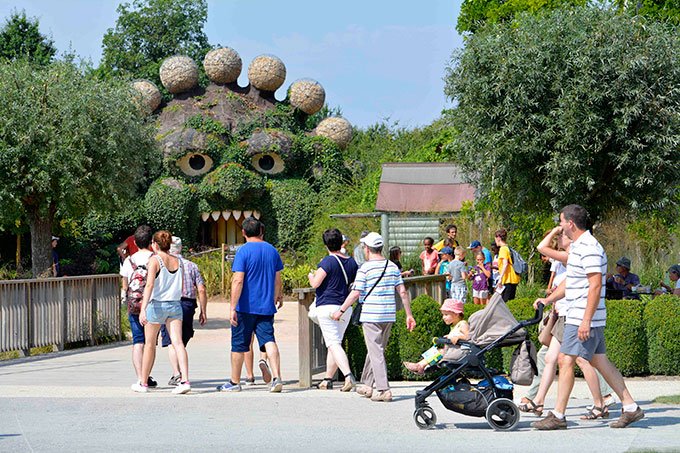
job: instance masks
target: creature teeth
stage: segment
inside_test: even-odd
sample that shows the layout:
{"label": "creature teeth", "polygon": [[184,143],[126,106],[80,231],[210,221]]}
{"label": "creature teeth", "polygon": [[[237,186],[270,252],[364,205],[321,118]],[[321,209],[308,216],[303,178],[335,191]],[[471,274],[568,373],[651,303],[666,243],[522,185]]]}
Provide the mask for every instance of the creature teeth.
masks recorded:
{"label": "creature teeth", "polygon": [[219,211],[213,211],[211,214],[212,217],[214,221],[217,221],[221,214],[221,212]]}
{"label": "creature teeth", "polygon": [[247,218],[251,216],[253,212],[253,211],[246,210],[248,211],[243,211],[243,214],[244,218]]}
{"label": "creature teeth", "polygon": [[232,212],[228,210],[224,210],[226,211],[222,211],[222,215],[225,221],[228,221],[232,214]]}
{"label": "creature teeth", "polygon": [[201,218],[203,222],[207,221],[210,216],[210,213],[208,212],[204,212],[202,213],[201,214]]}
{"label": "creature teeth", "polygon": [[239,219],[241,216],[242,211],[240,210],[233,210],[233,215],[235,219]]}
{"label": "creature teeth", "polygon": [[257,219],[259,220],[261,215],[262,214],[258,211],[253,211],[253,216]]}

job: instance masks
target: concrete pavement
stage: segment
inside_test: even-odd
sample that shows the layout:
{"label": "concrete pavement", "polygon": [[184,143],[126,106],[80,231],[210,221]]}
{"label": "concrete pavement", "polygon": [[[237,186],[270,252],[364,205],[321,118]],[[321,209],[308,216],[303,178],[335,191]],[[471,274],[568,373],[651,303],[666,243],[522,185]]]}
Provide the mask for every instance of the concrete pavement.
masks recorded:
{"label": "concrete pavement", "polygon": [[[208,325],[199,329],[188,347],[193,390],[189,395],[173,396],[166,383],[171,374],[165,353],[159,349],[154,374],[161,388],[146,394],[135,394],[128,389],[134,378],[130,357],[130,343],[48,355],[0,363],[0,452],[103,451],[234,451],[269,449],[281,451],[400,451],[415,450],[448,451],[459,448],[471,451],[642,451],[680,450],[680,406],[651,405],[650,400],[660,395],[680,394],[680,379],[638,378],[627,380],[631,392],[642,404],[648,417],[632,427],[622,430],[609,429],[603,421],[581,422],[578,417],[590,403],[585,382],[577,381],[567,414],[569,430],[556,432],[535,432],[528,426],[536,417],[523,415],[518,430],[513,432],[494,432],[482,418],[467,417],[444,409],[435,396],[429,400],[439,419],[435,429],[427,431],[417,429],[412,418],[414,393],[427,383],[404,382],[394,383],[395,402],[375,403],[358,396],[337,391],[301,390],[297,387],[297,308],[295,302],[287,302],[277,316],[276,331],[282,357],[282,374],[286,385],[282,394],[269,394],[257,371],[258,384],[236,394],[221,394],[213,389],[229,375],[229,331],[226,320],[227,304],[210,302]],[[555,385],[547,400],[549,408],[555,402]],[[515,398],[519,399],[527,387],[516,387]]]}

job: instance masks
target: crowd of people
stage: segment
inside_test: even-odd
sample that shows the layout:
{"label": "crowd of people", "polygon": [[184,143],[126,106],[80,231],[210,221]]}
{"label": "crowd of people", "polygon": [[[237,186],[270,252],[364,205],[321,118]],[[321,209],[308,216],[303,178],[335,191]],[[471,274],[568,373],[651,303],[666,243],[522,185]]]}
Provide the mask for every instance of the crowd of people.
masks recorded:
{"label": "crowd of people", "polygon": [[[617,397],[622,406],[621,416],[610,426],[621,429],[643,418],[644,413],[631,396],[618,369],[607,359],[604,332],[606,321],[605,292],[609,286],[624,292],[639,285],[639,278],[630,271],[630,259],[623,257],[616,262],[616,275],[607,274],[607,254],[589,230],[588,212],[578,205],[568,205],[560,212],[560,224],[547,233],[536,249],[551,262],[551,276],[546,295],[535,302],[552,308],[547,317],[554,317],[547,342],[538,353],[539,374],[519,406],[522,411],[543,415],[546,395],[559,367],[558,396],[555,408],[532,426],[540,430],[566,429],[567,423],[564,415],[573,385],[575,364],[582,370],[594,401],[581,419],[590,420],[609,418],[609,407]],[[328,229],[321,236],[328,253],[308,276],[309,284],[316,291],[315,314],[328,351],[325,377],[317,388],[331,390],[338,370],[345,376],[340,391],[356,393],[379,403],[393,400],[388,378],[385,351],[396,316],[398,296],[405,311],[406,330],[412,331],[416,326],[403,278],[414,274],[402,268],[400,247],[391,247],[388,260],[383,254],[384,240],[379,233],[364,231],[355,249],[348,249],[349,239],[337,229]],[[168,348],[173,374],[168,384],[174,386],[173,393],[182,394],[191,391],[186,345],[193,335],[193,318],[198,307],[200,325],[207,321],[207,303],[204,283],[195,264],[181,256],[181,240],[162,230],[153,234],[148,226],[140,226],[134,234],[134,250],[126,255],[121,271],[124,295],[128,307],[133,339],[133,363],[137,378],[131,389],[142,393],[157,385],[151,374],[155,358],[157,338],[162,330],[162,346]],[[246,384],[253,382],[253,340],[257,339],[262,357],[258,364],[271,392],[282,392],[280,357],[274,334],[274,315],[283,302],[281,272],[284,266],[276,249],[264,240],[264,225],[252,216],[244,221],[241,229],[246,241],[238,250],[233,261],[229,321],[231,325],[231,377],[216,389],[223,392],[241,392],[241,370],[246,364]],[[452,360],[456,342],[469,339],[470,327],[465,320],[463,307],[467,298],[467,281],[471,281],[472,302],[485,305],[491,293],[500,293],[504,302],[514,298],[521,274],[516,272],[505,229],[496,230],[490,250],[474,239],[466,249],[458,245],[456,225],[448,225],[445,238],[437,244],[431,237],[424,238],[421,257],[424,275],[446,275],[447,298],[441,304],[442,319],[450,328],[450,346],[428,348],[419,362],[404,362],[405,369],[421,375],[442,360]],[[361,376],[355,376],[342,342],[352,317],[361,324],[367,353]],[[679,293],[680,264],[668,269],[674,288],[666,284],[665,291]],[[474,265],[466,265],[467,249],[473,253]]]}

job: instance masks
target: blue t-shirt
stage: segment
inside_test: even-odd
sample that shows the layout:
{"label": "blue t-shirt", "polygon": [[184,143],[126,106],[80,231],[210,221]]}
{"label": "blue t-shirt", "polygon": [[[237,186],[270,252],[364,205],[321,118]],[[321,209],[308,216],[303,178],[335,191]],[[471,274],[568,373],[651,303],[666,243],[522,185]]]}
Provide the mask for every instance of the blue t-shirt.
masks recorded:
{"label": "blue t-shirt", "polygon": [[276,313],[275,299],[275,274],[283,269],[283,263],[277,250],[270,244],[266,242],[247,242],[237,250],[232,266],[232,272],[245,272],[242,292],[235,311],[259,315],[272,315]]}
{"label": "blue t-shirt", "polygon": [[[318,267],[324,270],[327,274],[321,284],[316,290],[316,306],[329,305],[342,305],[349,292],[349,286],[346,284],[344,275],[336,258],[330,255],[325,257],[319,264]],[[350,285],[354,282],[358,268],[357,264],[353,258],[345,258],[338,256],[345,270]]]}
{"label": "blue t-shirt", "polygon": [[490,251],[486,248],[482,247],[482,252],[484,256],[484,264],[492,264],[493,258]]}
{"label": "blue t-shirt", "polygon": [[[439,274],[441,275],[447,273],[448,271],[448,267],[450,263],[450,261],[441,261],[440,264]],[[446,290],[449,291],[451,286],[451,282],[447,279],[445,286],[446,286]]]}

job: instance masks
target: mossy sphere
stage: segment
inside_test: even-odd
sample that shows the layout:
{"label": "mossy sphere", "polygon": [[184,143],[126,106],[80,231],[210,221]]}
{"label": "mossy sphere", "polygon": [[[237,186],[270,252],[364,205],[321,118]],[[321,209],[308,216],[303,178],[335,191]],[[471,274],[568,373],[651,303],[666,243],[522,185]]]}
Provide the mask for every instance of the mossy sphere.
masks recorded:
{"label": "mossy sphere", "polygon": [[317,126],[315,130],[317,135],[326,137],[336,143],[340,148],[344,148],[348,145],[352,138],[352,126],[346,119],[339,117],[330,117],[321,121]]}
{"label": "mossy sphere", "polygon": [[223,47],[211,51],[206,54],[203,63],[206,74],[211,81],[219,84],[223,84],[235,82],[238,78],[242,69],[242,61],[239,55],[235,50],[228,47]]}
{"label": "mossy sphere", "polygon": [[160,78],[163,85],[170,93],[177,94],[187,91],[195,87],[198,82],[198,68],[195,62],[190,58],[186,56],[174,56],[164,60],[160,68]]}
{"label": "mossy sphere", "polygon": [[301,79],[292,84],[289,91],[290,102],[293,107],[297,108],[310,115],[311,115],[317,112],[323,107],[325,100],[325,90],[317,81],[310,79]]}
{"label": "mossy sphere", "polygon": [[138,94],[137,99],[144,111],[150,113],[156,110],[160,106],[162,98],[159,90],[153,82],[146,80],[136,80],[131,83],[133,88]]}
{"label": "mossy sphere", "polygon": [[286,75],[286,69],[284,63],[277,57],[270,55],[261,55],[254,59],[249,66],[248,71],[248,77],[252,85],[259,90],[274,92],[284,83]]}

